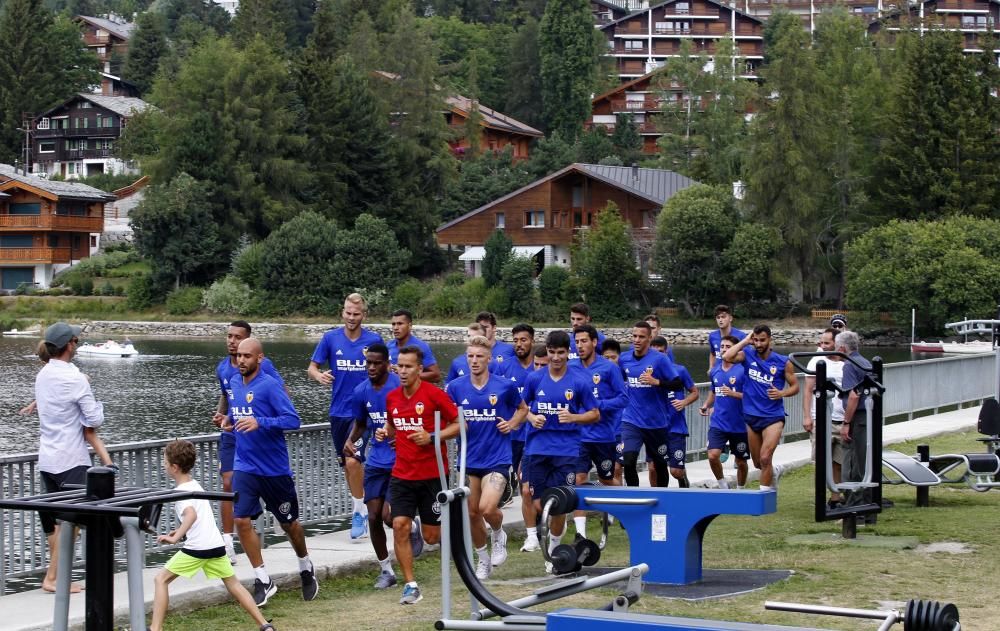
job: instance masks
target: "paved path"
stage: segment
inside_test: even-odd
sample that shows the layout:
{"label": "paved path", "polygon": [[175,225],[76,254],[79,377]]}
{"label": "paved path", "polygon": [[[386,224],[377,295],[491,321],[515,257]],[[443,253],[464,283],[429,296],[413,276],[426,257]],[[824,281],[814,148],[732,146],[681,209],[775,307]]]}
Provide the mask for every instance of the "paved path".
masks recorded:
{"label": "paved path", "polygon": [[[367,538],[356,544],[350,541],[349,534],[345,531],[312,537],[308,541],[310,553],[319,579],[345,573],[360,568],[374,569],[375,558]],[[0,597],[3,614],[0,628],[11,631],[30,631],[50,629],[54,596],[38,590]],[[946,433],[975,428],[978,412],[976,407],[926,417],[884,427],[884,441],[885,445]],[[197,608],[229,600],[228,596],[220,581],[210,581],[201,576],[196,579],[180,579],[171,584],[171,611]],[[299,583],[297,562],[289,544],[285,542],[264,549],[265,563],[272,578],[284,589],[298,589]],[[811,448],[808,440],[781,445],[776,453],[775,461],[784,468],[798,468],[811,463]],[[125,574],[121,573],[115,576],[115,615],[124,624],[128,619],[128,601]],[[688,475],[693,487],[704,487],[715,484],[706,460],[688,464]],[[71,627],[82,628],[84,620],[84,598],[83,594],[73,596],[70,609]],[[246,557],[241,554],[236,569],[238,577],[248,585],[253,582],[253,574]],[[522,525],[519,501],[505,509],[505,524],[517,527]],[[153,578],[159,569],[151,567],[144,572],[146,607],[150,610],[153,591]],[[731,466],[726,466],[727,477],[735,476]],[[755,479],[758,472],[750,467],[750,478]]]}

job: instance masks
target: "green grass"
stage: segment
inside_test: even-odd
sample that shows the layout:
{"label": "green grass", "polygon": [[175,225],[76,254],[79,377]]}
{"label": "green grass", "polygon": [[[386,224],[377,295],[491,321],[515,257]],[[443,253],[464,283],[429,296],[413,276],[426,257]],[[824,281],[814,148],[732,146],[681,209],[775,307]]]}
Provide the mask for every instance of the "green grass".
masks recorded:
{"label": "green grass", "polygon": [[[765,599],[862,608],[879,608],[883,602],[922,598],[953,602],[959,607],[964,629],[994,629],[1000,610],[993,593],[993,574],[1000,565],[1000,530],[996,526],[1000,493],[977,493],[964,486],[939,486],[931,489],[931,508],[915,508],[913,487],[885,486],[884,495],[896,502],[896,507],[881,514],[877,527],[859,529],[862,534],[917,537],[921,543],[960,542],[974,550],[968,554],[929,553],[919,550],[893,550],[847,546],[804,546],[787,543],[791,535],[839,532],[840,522],[815,523],[812,518],[812,466],[783,476],[777,514],[759,517],[719,517],[707,531],[704,549],[704,568],[791,569],[796,573],[788,580],[746,595],[698,602],[688,602],[645,596],[632,608],[636,612],[837,629],[873,629],[873,623],[866,621],[763,611]],[[374,565],[368,570],[323,581],[318,601],[303,604],[297,589],[283,589],[264,609],[280,630],[315,630],[335,628],[340,620],[352,629],[428,630],[440,614],[440,565],[436,554],[417,560],[416,574],[426,598],[418,606],[398,606],[399,589],[377,592],[371,588],[377,572]],[[489,587],[506,601],[528,594],[539,585],[519,585],[518,580],[541,575],[541,555],[518,552],[523,532],[509,540],[510,559],[492,576]],[[199,631],[226,628],[251,628],[252,623],[236,605],[227,604],[167,618],[167,629]],[[931,440],[932,453],[980,451],[975,433],[959,433]],[[599,566],[624,566],[629,561],[625,533],[615,526]],[[609,602],[614,590],[595,590],[548,605],[547,610],[570,606],[595,607]],[[453,571],[453,610],[456,617],[467,611],[468,599]],[[895,447],[906,454],[915,452],[915,442]],[[590,534],[598,532],[595,519],[589,525]],[[667,559],[651,559],[650,563],[671,562]]]}

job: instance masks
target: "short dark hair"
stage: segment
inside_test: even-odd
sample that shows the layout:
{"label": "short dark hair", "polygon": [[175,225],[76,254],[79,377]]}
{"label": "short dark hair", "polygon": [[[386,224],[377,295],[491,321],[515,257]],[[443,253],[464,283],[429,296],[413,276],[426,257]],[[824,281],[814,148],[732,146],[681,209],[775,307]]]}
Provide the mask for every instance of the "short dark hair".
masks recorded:
{"label": "short dark hair", "polygon": [[538,344],[534,346],[533,356],[538,357],[547,357],[547,350],[545,344]]}
{"label": "short dark hair", "polygon": [[487,321],[494,327],[498,324],[495,315],[491,312],[483,311],[478,313],[475,319],[476,322]]}
{"label": "short dark hair", "polygon": [[589,307],[586,303],[582,303],[573,304],[570,308],[570,312],[579,314],[589,318],[590,316],[590,311]]}
{"label": "short dark hair", "polygon": [[770,337],[773,335],[769,326],[765,324],[756,325],[753,329],[753,334],[766,333]]}
{"label": "short dark hair", "polygon": [[187,473],[191,471],[195,463],[197,455],[196,450],[193,444],[186,440],[176,440],[166,445],[164,452],[167,462],[176,466],[180,469],[182,473]]}
{"label": "short dark hair", "polygon": [[548,333],[545,343],[546,348],[564,348],[568,350],[570,347],[570,338],[567,332],[560,330],[556,330]]}
{"label": "short dark hair", "polygon": [[668,340],[663,336],[655,336],[651,342],[651,346],[661,346],[665,348],[668,346]]}
{"label": "short dark hair", "polygon": [[615,352],[621,355],[621,344],[617,340],[610,338],[606,338],[602,344],[601,347],[602,352],[610,350]]}
{"label": "short dark hair", "polygon": [[652,328],[647,322],[643,321],[639,321],[634,324],[632,328],[641,328],[646,330],[651,333],[652,329]]}
{"label": "short dark hair", "polygon": [[728,305],[720,304],[715,307],[714,311],[714,315],[717,316],[722,313],[726,313],[727,314],[732,315],[732,309]]}
{"label": "short dark hair", "polygon": [[248,336],[252,334],[252,329],[251,325],[247,322],[243,320],[236,320],[231,322],[229,326],[232,327],[242,328],[246,330]]}
{"label": "short dark hair", "polygon": [[659,326],[661,323],[660,317],[655,313],[650,313],[652,314],[647,315],[642,319],[648,323],[651,320],[655,322]]}
{"label": "short dark hair", "polygon": [[406,309],[398,309],[391,314],[391,317],[397,317],[401,316],[406,317],[409,322],[413,322],[413,317],[411,312]]}
{"label": "short dark hair", "polygon": [[721,341],[728,341],[734,344],[739,344],[740,341],[736,336],[732,335],[726,335],[721,338]]}
{"label": "short dark hair", "polygon": [[535,329],[531,325],[524,323],[518,323],[512,327],[511,332],[512,336],[522,332],[526,332],[533,339],[535,335]]}
{"label": "short dark hair", "polygon": [[418,363],[423,364],[424,354],[422,350],[418,346],[410,344],[412,345],[407,345],[400,349],[399,350],[398,355],[409,354],[415,355],[418,359]]}
{"label": "short dark hair", "polygon": [[384,359],[389,359],[389,352],[387,347],[384,343],[380,342],[376,342],[368,346],[365,353],[377,353],[382,355]]}
{"label": "short dark hair", "polygon": [[585,324],[574,327],[573,331],[574,335],[574,339],[577,333],[582,332],[587,334],[590,339],[594,340],[598,340],[598,333],[596,329],[593,325],[589,324]]}
{"label": "short dark hair", "polygon": [[834,338],[841,332],[832,327],[826,327],[828,328],[824,329],[823,333],[828,333],[832,334]]}

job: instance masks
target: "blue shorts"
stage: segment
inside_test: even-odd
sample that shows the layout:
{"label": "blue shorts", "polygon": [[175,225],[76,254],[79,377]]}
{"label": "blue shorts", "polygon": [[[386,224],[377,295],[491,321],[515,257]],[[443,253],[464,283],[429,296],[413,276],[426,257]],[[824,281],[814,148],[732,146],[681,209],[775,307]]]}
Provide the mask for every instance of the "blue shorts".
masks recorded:
{"label": "blue shorts", "polygon": [[225,473],[232,472],[234,467],[234,462],[236,447],[235,435],[231,432],[220,432],[218,450],[218,454],[220,466],[220,472]]}
{"label": "blue shorts", "polygon": [[[566,485],[575,485],[577,456],[530,455],[524,457],[522,464],[523,480],[527,481],[533,499],[539,499],[546,489]],[[524,461],[528,461],[526,472]]]}
{"label": "blue shorts", "polygon": [[364,471],[363,482],[364,490],[364,503],[379,499],[384,501],[388,501],[388,490],[392,472],[392,468],[382,468],[365,466]]}
{"label": "blue shorts", "polygon": [[495,472],[502,475],[505,480],[509,477],[510,465],[506,465],[498,465],[493,467],[481,468],[475,468],[467,467],[466,472],[468,476],[482,479]]}
{"label": "blue shorts", "polygon": [[280,523],[290,523],[295,521],[299,514],[299,504],[292,476],[263,476],[238,470],[234,471],[232,487],[237,496],[234,502],[234,517],[255,519],[263,513],[259,502],[263,500],[266,508]]}
{"label": "blue shorts", "polygon": [[623,453],[639,452],[641,447],[645,446],[647,457],[659,467],[665,465],[671,468],[684,469],[686,454],[686,435],[667,431],[666,428],[640,428],[625,422],[622,427]]}
{"label": "blue shorts", "polygon": [[[343,448],[354,427],[354,419],[347,417],[338,417],[330,416],[331,433],[333,442],[334,450],[337,456],[339,464],[343,467],[345,464],[345,458],[343,454]],[[364,463],[364,454],[367,450],[369,436],[367,432],[355,443],[355,454],[354,458],[360,462]]]}
{"label": "blue shorts", "polygon": [[525,446],[525,442],[522,440],[511,440],[512,456],[512,466],[515,473],[518,473],[520,468]]}
{"label": "blue shorts", "polygon": [[614,463],[618,456],[617,451],[618,444],[613,442],[582,442],[580,446],[579,456],[576,469],[577,473],[585,474],[589,473],[592,467],[596,467],[599,480],[611,480],[614,475]]}
{"label": "blue shorts", "polygon": [[785,423],[785,417],[766,417],[750,415],[745,415],[744,420],[747,426],[753,431],[757,433],[761,433],[768,427],[776,423]]}
{"label": "blue shorts", "polygon": [[730,452],[738,458],[745,460],[749,459],[748,442],[748,437],[746,432],[725,432],[715,427],[710,426],[708,430],[708,450],[716,449],[720,450],[725,448],[728,443]]}

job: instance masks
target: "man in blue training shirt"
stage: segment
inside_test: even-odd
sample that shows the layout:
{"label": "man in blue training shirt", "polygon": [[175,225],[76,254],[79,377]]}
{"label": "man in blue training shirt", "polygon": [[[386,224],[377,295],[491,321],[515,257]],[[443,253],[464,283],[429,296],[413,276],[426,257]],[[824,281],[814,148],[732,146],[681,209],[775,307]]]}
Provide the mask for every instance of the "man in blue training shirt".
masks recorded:
{"label": "man in blue training shirt", "polygon": [[394,372],[399,349],[409,345],[415,345],[424,352],[424,365],[421,380],[436,383],[441,382],[441,372],[436,359],[430,346],[425,342],[412,334],[412,313],[404,308],[393,312],[390,323],[393,337],[387,344],[390,364]]}
{"label": "man in blue training shirt", "polygon": [[[496,335],[497,321],[495,315],[491,312],[483,311],[476,315],[476,322],[480,324],[483,328],[485,337],[488,339],[491,346],[492,363],[496,366],[502,365],[504,362],[514,360],[514,350],[511,344],[496,339]],[[496,371],[497,368],[491,366],[491,370]]]}
{"label": "man in blue training shirt", "polygon": [[[673,409],[669,402],[668,391],[681,385],[677,371],[667,356],[650,348],[652,328],[646,321],[635,322],[632,332],[633,349],[620,355],[618,364],[626,384],[629,401],[622,415],[622,437],[625,481],[627,486],[639,486],[637,466],[640,449],[644,446],[659,473],[672,468],[669,459],[669,454],[686,451],[686,441],[669,434]],[[658,486],[668,487],[670,477],[666,475],[657,475]]]}
{"label": "man in blue training shirt", "polygon": [[[227,332],[227,347],[228,355],[219,362],[216,368],[216,376],[221,391],[217,410],[213,416],[213,423],[219,428],[225,422],[233,397],[230,381],[241,379],[236,359],[236,355],[239,343],[250,336],[252,332],[251,325],[242,319],[230,323]],[[220,471],[223,492],[232,492],[233,463],[235,455],[236,441],[232,432],[220,431],[219,451]],[[227,555],[232,563],[237,562],[233,541],[235,530],[232,502],[220,502],[220,511],[223,537]],[[271,361],[265,357],[260,365],[260,370],[274,378],[284,387],[284,382]]]}
{"label": "man in blue training shirt", "polygon": [[[521,512],[528,534],[520,551],[536,551],[540,549],[537,537],[537,529],[535,525],[537,517],[529,489],[522,472],[521,467],[528,427],[528,423],[523,423],[511,433],[512,465],[508,483],[511,488],[511,502],[515,493],[519,492],[521,497]],[[512,340],[516,360],[506,362],[498,370],[499,374],[514,383],[520,396],[528,375],[535,370],[534,361],[534,339],[535,331],[533,327],[522,322],[512,327]]]}
{"label": "man in blue training shirt", "polygon": [[738,340],[743,338],[746,333],[732,326],[733,316],[731,308],[726,305],[716,305],[714,312],[715,319],[718,329],[710,332],[708,338],[708,342],[710,349],[709,366],[708,373],[711,374],[715,366],[722,358],[721,342],[723,337],[728,336],[733,336]]}
{"label": "man in blue training shirt", "polygon": [[[382,524],[393,527],[389,514],[388,489],[392,468],[395,462],[395,453],[391,445],[384,441],[368,441],[368,451],[364,456],[364,499],[368,512],[369,532],[373,548],[380,566],[380,573],[375,583],[375,589],[386,589],[397,583],[387,548],[387,538]],[[343,448],[343,455],[347,458],[357,457],[358,444],[363,445],[363,436],[373,436],[378,429],[384,428],[387,418],[386,395],[400,385],[399,377],[389,370],[389,350],[383,343],[375,343],[368,347],[366,354],[367,379],[356,386],[352,394],[355,411],[354,427]],[[418,556],[423,543],[418,533],[414,552]]]}
{"label": "man in blue training shirt", "polygon": [[[698,390],[688,370],[683,365],[674,364],[680,383],[675,387],[668,388],[667,397],[670,408],[670,424],[668,428],[668,440],[673,449],[668,455],[668,459],[670,466],[670,475],[676,479],[681,488],[689,488],[690,484],[686,475],[685,466],[688,428],[684,409],[699,399]],[[683,449],[678,445],[684,445]]]}
{"label": "man in blue training shirt", "polygon": [[[586,325],[591,325],[591,319],[589,306],[584,303],[575,303],[570,308],[570,352],[569,357],[570,361],[579,359],[579,352],[576,346],[575,333],[578,327]],[[597,349],[596,353],[600,355],[606,338],[603,333],[598,332],[597,345]]]}
{"label": "man in blue training shirt", "polygon": [[[541,512],[540,497],[550,487],[574,484],[581,439],[581,426],[600,421],[600,411],[592,393],[593,384],[582,371],[570,370],[568,365],[569,335],[564,331],[553,331],[548,334],[545,342],[549,361],[546,369],[533,372],[529,375],[521,396],[530,409],[527,419],[530,424],[522,468],[530,486],[536,511]],[[565,530],[565,515],[551,517],[548,549],[550,553],[558,545]],[[551,564],[546,561],[546,571],[552,572]]]}
{"label": "man in blue training shirt", "polygon": [[[465,354],[460,354],[454,358],[450,366],[446,382],[446,384],[459,378],[469,375],[469,368],[467,359]],[[466,344],[472,337],[479,336],[485,336],[486,328],[480,322],[474,322],[467,325],[467,329]],[[496,364],[495,360],[491,360],[489,368],[491,372],[497,373],[502,369],[502,365]]]}
{"label": "man in blue training shirt", "polygon": [[[616,365],[600,356],[597,351],[599,333],[591,324],[583,324],[575,328],[574,333],[579,359],[569,361],[571,368],[582,372],[593,385],[593,391],[601,416],[598,423],[583,426],[576,475],[576,485],[587,484],[591,467],[596,468],[601,485],[614,486],[621,485],[614,477],[617,454],[618,436],[620,432],[621,413],[628,401],[620,371]],[[586,511],[575,511],[574,518],[576,533],[586,539]]]}
{"label": "man in blue training shirt", "polygon": [[[467,426],[467,470],[469,477],[469,514],[472,543],[478,556],[476,575],[481,581],[487,579],[495,566],[501,565],[507,558],[506,542],[508,537],[502,527],[503,515],[499,507],[499,502],[507,484],[512,459],[511,444],[511,433],[522,421],[527,411],[516,386],[512,381],[490,373],[488,369],[492,348],[485,336],[475,336],[468,342],[466,354],[471,373],[448,384],[447,392],[461,412]],[[492,551],[487,551],[487,524],[492,530],[491,539]]]}
{"label": "man in blue training shirt", "polygon": [[255,572],[254,599],[259,608],[278,590],[264,567],[260,541],[252,523],[262,512],[260,504],[261,499],[286,534],[298,558],[303,597],[307,601],[315,599],[319,589],[308,553],[303,529],[298,520],[298,502],[284,432],[300,428],[300,419],[282,384],[259,369],[264,357],[262,345],[253,337],[240,341],[237,352],[237,362],[242,378],[230,381],[233,392],[228,418],[222,427],[236,435],[236,450],[234,462],[233,490],[237,495],[234,505],[234,515],[241,543]]}
{"label": "man in blue training shirt", "polygon": [[[748,471],[747,460],[749,459],[748,440],[743,414],[742,402],[744,386],[744,371],[742,365],[729,363],[722,359],[710,372],[711,389],[705,403],[700,409],[701,416],[710,416],[707,452],[710,467],[718,483],[719,488],[728,489],[729,485],[724,475],[722,455],[727,448],[736,457],[737,477],[737,488],[741,489],[745,486]],[[740,341],[735,336],[727,335],[722,338],[720,345],[723,354]]]}
{"label": "man in blue training shirt", "polygon": [[751,457],[755,465],[760,471],[760,488],[765,491],[774,488],[781,472],[780,467],[773,466],[773,454],[782,436],[785,420],[783,398],[793,396],[799,392],[799,386],[793,365],[786,357],[773,351],[771,331],[767,324],[754,327],[753,332],[723,354],[722,361],[742,364],[745,375],[745,389],[742,401],[744,417],[747,427]]}
{"label": "man in blue training shirt", "polygon": [[[361,326],[367,314],[367,303],[359,293],[351,293],[345,300],[342,317],[345,326],[326,332],[314,351],[308,370],[309,377],[324,385],[331,386],[332,393],[330,412],[330,421],[334,452],[345,471],[345,476],[353,501],[353,512],[350,536],[352,540],[358,540],[367,534],[368,524],[367,519],[368,511],[364,501],[362,448],[357,450],[355,458],[344,458],[343,448],[354,424],[353,389],[366,378],[365,350],[370,346],[383,341],[379,335]],[[322,370],[324,364],[329,366],[328,370]]]}

